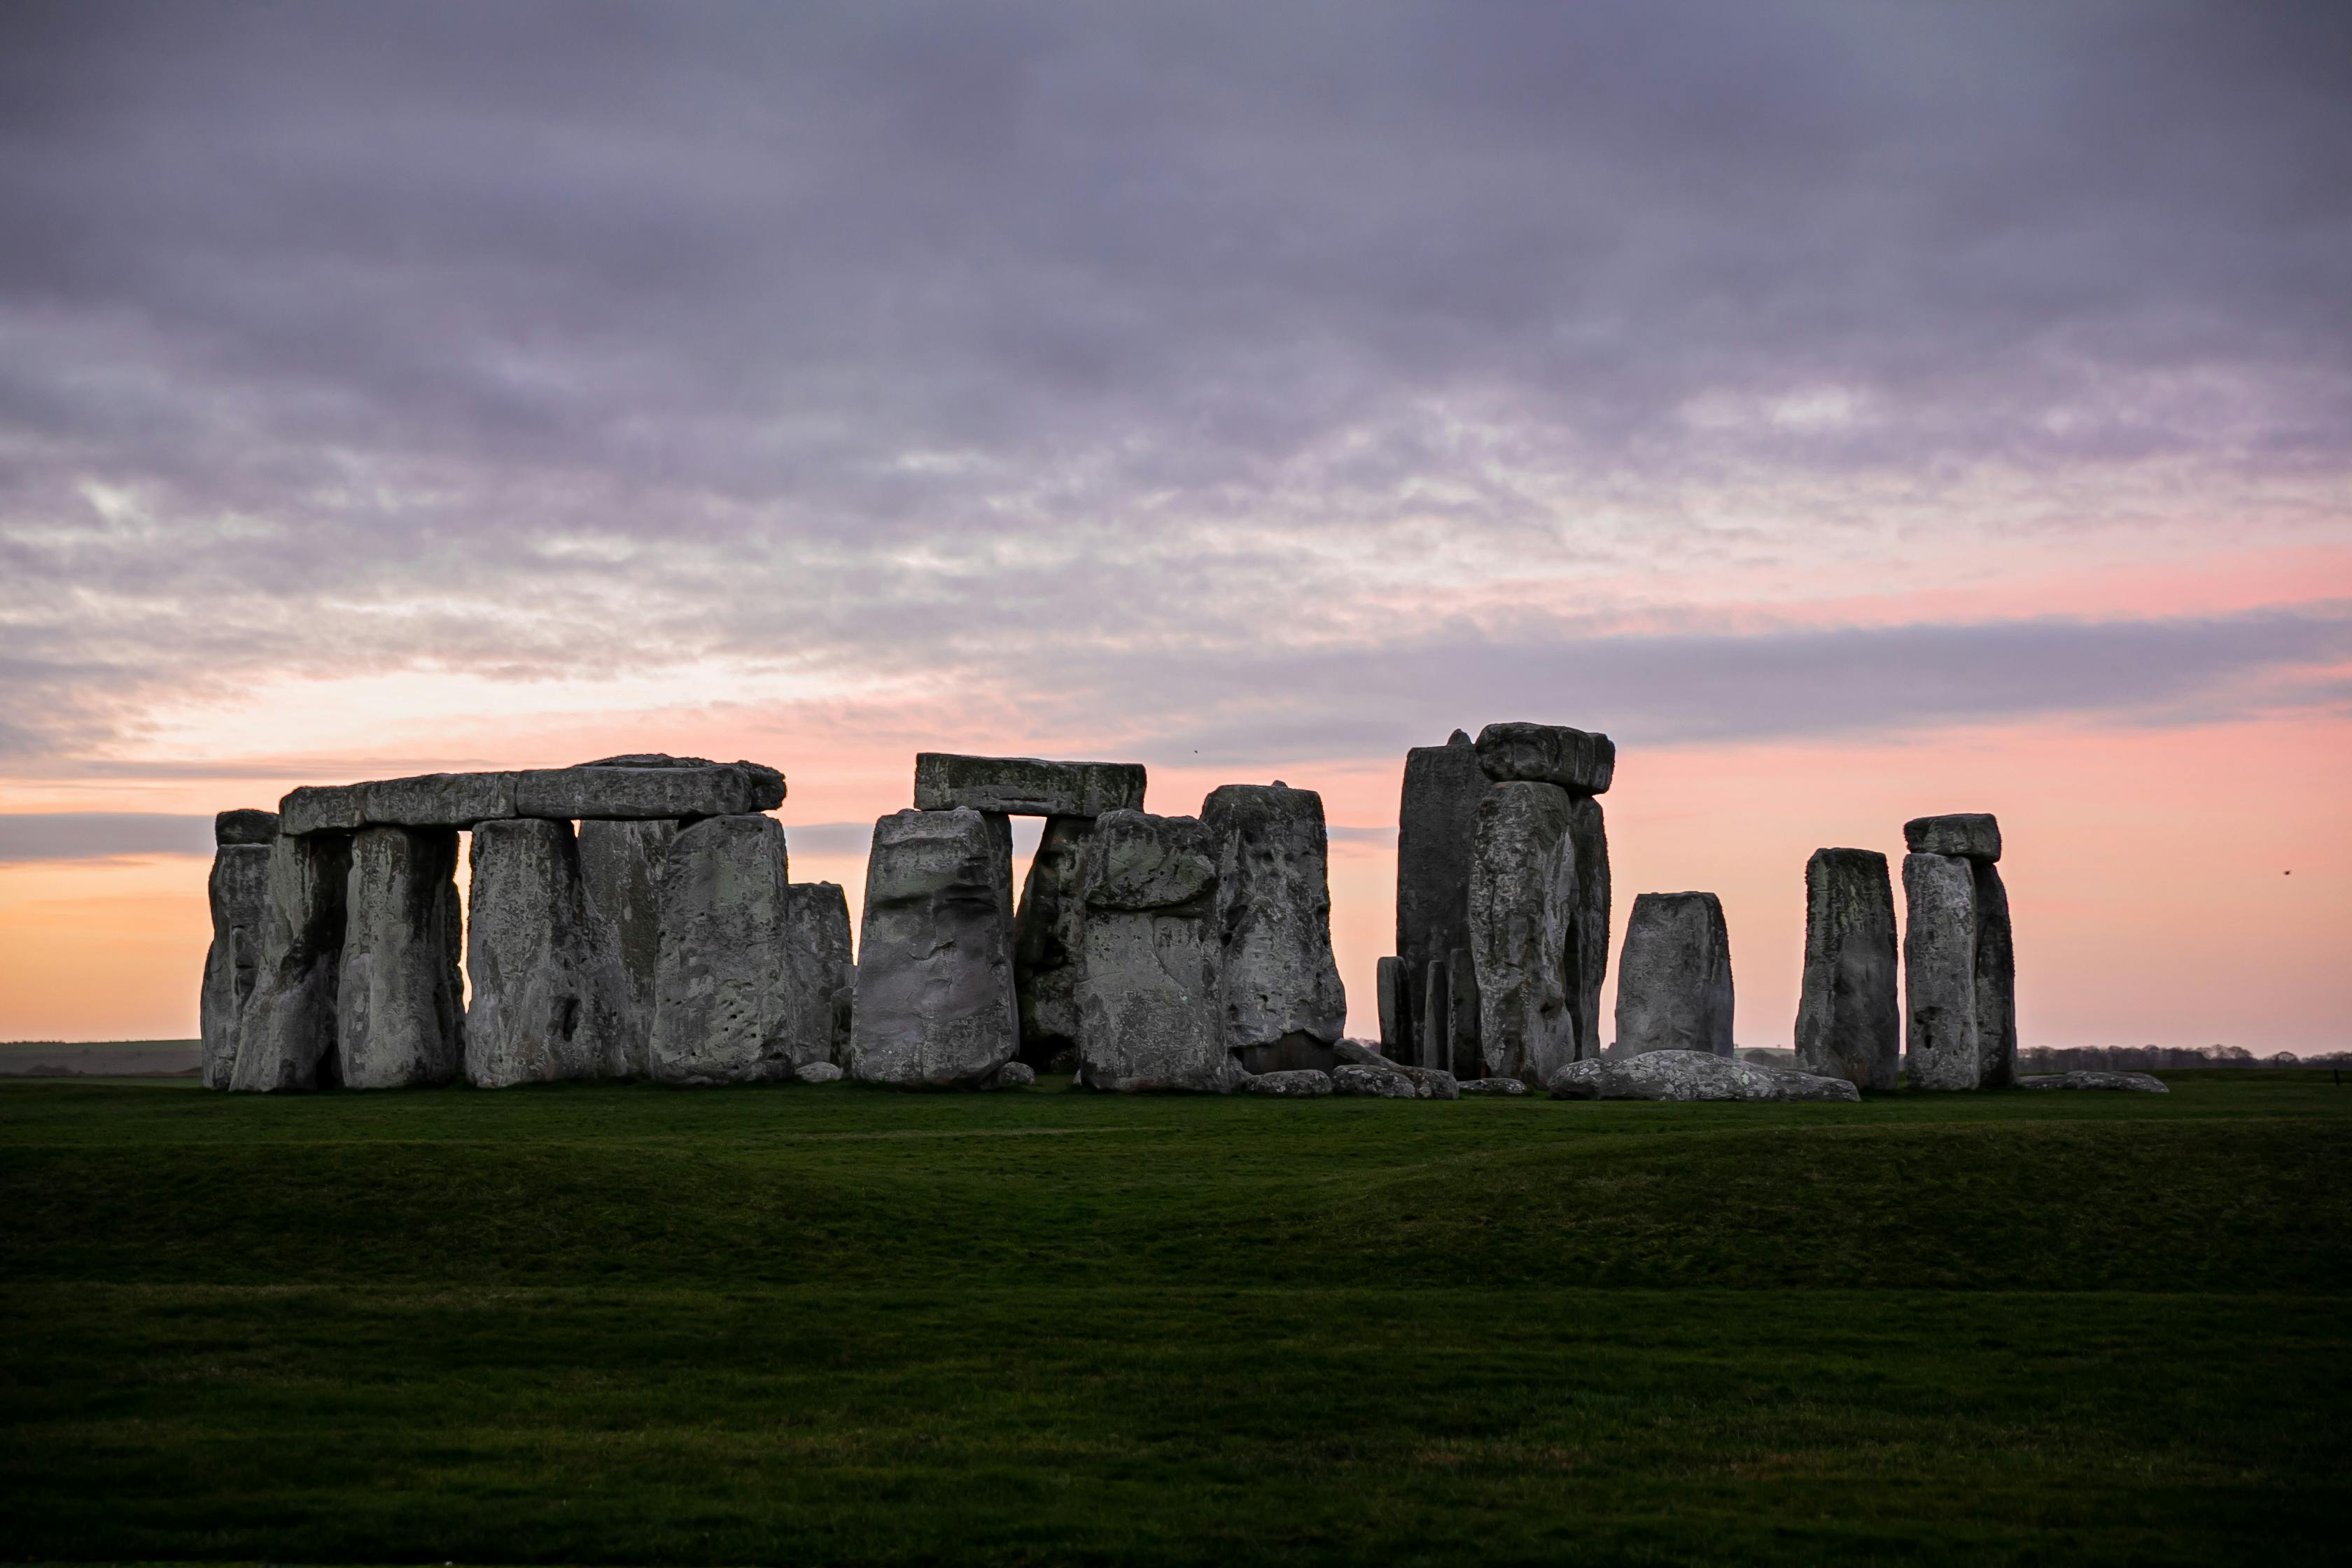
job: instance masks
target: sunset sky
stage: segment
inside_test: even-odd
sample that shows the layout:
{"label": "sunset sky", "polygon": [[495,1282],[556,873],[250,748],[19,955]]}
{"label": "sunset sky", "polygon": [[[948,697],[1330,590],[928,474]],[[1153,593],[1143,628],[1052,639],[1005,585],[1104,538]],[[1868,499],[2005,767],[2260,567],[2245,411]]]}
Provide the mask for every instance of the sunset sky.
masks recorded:
{"label": "sunset sky", "polygon": [[1334,929],[1356,1034],[1374,1033],[1372,966],[1392,946],[1394,834],[1403,750],[1505,718],[1606,730],[1620,748],[1609,813],[1619,920],[1641,890],[1716,889],[1729,917],[1740,1045],[1789,1045],[1801,956],[1804,860],[1820,845],[1900,849],[1908,816],[1998,812],[2017,931],[2021,1044],[2352,1047],[2352,6],[1577,5],[121,6],[11,3],[0,21],[0,1039],[193,1036],[213,813],[311,783],[661,750],[779,766],[793,876],[859,885],[873,817],[910,804],[912,753],[932,749],[1144,761],[1153,810],[1190,813],[1216,784],[1279,779],[1321,791],[1332,827]]}

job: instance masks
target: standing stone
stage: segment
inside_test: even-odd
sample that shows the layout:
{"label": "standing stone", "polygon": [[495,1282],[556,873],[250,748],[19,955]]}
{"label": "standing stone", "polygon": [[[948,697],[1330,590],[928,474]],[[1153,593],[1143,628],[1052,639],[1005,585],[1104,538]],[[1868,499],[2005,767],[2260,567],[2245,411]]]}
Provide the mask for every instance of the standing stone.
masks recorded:
{"label": "standing stone", "polygon": [[1412,989],[1405,983],[1402,960],[1395,956],[1381,956],[1376,963],[1376,996],[1381,1050],[1402,1056],[1410,1049],[1411,1032],[1403,1017]]}
{"label": "standing stone", "polygon": [[228,1088],[245,1092],[334,1088],[341,1079],[336,1047],[337,991],[345,927],[351,840],[348,835],[322,832],[303,837],[281,836],[269,846],[267,913],[257,974],[239,1022],[236,1055]]}
{"label": "standing stone", "polygon": [[254,811],[223,812],[216,820],[216,851],[207,887],[214,936],[207,952],[200,996],[201,1073],[205,1088],[228,1089],[236,1067],[239,1021],[257,979],[268,918],[271,833],[263,838],[258,825],[244,819],[265,818],[274,825],[276,814]]}
{"label": "standing stone", "polygon": [[1727,928],[1718,898],[1711,892],[1643,893],[1634,900],[1624,943],[1616,1012],[1616,1057],[1621,1059],[1660,1050],[1698,1051],[1729,1058],[1734,1053],[1734,992]]}
{"label": "standing stone", "polygon": [[1095,826],[1092,816],[1048,816],[1025,879],[1014,921],[1014,973],[1020,1016],[1022,1058],[1034,1068],[1043,1068],[1062,1052],[1075,1047],[1077,1037],[1076,990],[1081,960],[1084,901],[1081,885],[1087,847]]}
{"label": "standing stone", "polygon": [[1320,795],[1277,783],[1271,785],[1224,785],[1208,794],[1200,816],[1217,847],[1217,910],[1220,944],[1219,977],[1224,1047],[1246,1070],[1328,1069],[1336,1064],[1331,1050],[1346,1027],[1346,998],[1330,942],[1327,831]]}
{"label": "standing stone", "polygon": [[801,1016],[794,1031],[795,1040],[824,1042],[814,1060],[838,1065],[847,1051],[854,984],[849,919],[844,889],[835,884],[823,881],[787,885],[788,944],[794,959],[796,1005]]}
{"label": "standing stone", "polygon": [[1002,816],[966,808],[900,812],[878,819],[869,860],[860,941],[849,1071],[860,1080],[908,1087],[983,1088],[1016,1052],[1019,1023],[1011,958],[1009,849]]}
{"label": "standing stone", "polygon": [[2014,992],[2014,954],[2009,904],[1999,869],[1990,860],[1971,860],[1976,938],[1975,986],[1980,1088],[2011,1088],[2016,1078],[2017,1038]]}
{"label": "standing stone", "polygon": [[1520,1078],[1538,1087],[1559,1066],[1578,1058],[1578,1026],[1570,983],[1579,894],[1571,796],[1550,783],[1511,782],[1494,786],[1477,806],[1469,889],[1469,942],[1479,1000],[1479,1041],[1484,1076]]}
{"label": "standing stone", "polygon": [[466,1021],[465,1061],[467,1081],[485,1088],[625,1074],[629,1070],[628,991],[619,954],[604,924],[588,909],[574,833],[569,822],[535,817],[484,822],[472,832],[466,952],[472,997]]}
{"label": "standing stone", "polygon": [[659,1081],[706,1084],[787,1079],[800,1065],[824,1060],[830,1050],[830,1017],[804,1008],[789,917],[787,850],[782,826],[765,814],[740,814],[702,818],[677,831],[660,880],[660,956],[655,985],[654,1026],[646,1059],[647,1075]]}
{"label": "standing stone", "polygon": [[459,968],[461,918],[456,881],[457,835],[454,829],[369,826],[353,836],[347,896],[347,925],[338,989],[338,1041],[343,1085],[357,1089],[446,1083],[458,1073],[464,1059],[464,1006]]}
{"label": "standing stone", "polygon": [[1227,1053],[1219,984],[1218,883],[1219,838],[1199,819],[1121,811],[1100,817],[1088,856],[1083,974],[1078,990],[1082,1083],[1097,1089],[1228,1091],[1241,1077]]}
{"label": "standing stone", "polygon": [[1903,872],[1907,907],[1904,955],[1907,1008],[1906,1067],[1909,1085],[1914,1089],[1948,1090],[1977,1089],[1981,1072],[1976,1010],[1976,923],[1974,879],[1969,861],[1958,858],[1916,851],[1906,857]]}
{"label": "standing stone", "polygon": [[1569,992],[1577,1024],[1578,1056],[1581,1059],[1599,1058],[1602,1046],[1600,1034],[1601,995],[1608,971],[1612,919],[1612,889],[1604,816],[1600,801],[1588,795],[1572,795],[1571,835],[1576,862],[1578,893]]}
{"label": "standing stone", "polygon": [[1901,1046],[1900,1009],[1897,997],[1895,923],[1887,859],[1879,852],[1854,848],[1822,848],[1814,852],[1806,868],[1807,908],[1805,958],[1795,1037],[1796,1063],[1808,1073],[1845,1079],[1861,1089],[1892,1090],[1896,1085]]}
{"label": "standing stone", "polygon": [[1451,965],[1446,959],[1433,959],[1427,968],[1423,987],[1423,1008],[1415,1037],[1415,1064],[1423,1068],[1452,1069],[1451,1046],[1454,1030],[1451,987]]}
{"label": "standing stone", "polygon": [[1480,998],[1475,963],[1467,948],[1457,948],[1448,955],[1446,966],[1449,1031],[1447,1045],[1450,1059],[1443,1064],[1461,1081],[1466,1082],[1483,1079],[1485,1068],[1479,1047]]}
{"label": "standing stone", "polygon": [[679,823],[664,819],[624,820],[590,818],[578,824],[577,842],[584,890],[590,912],[604,929],[619,959],[625,982],[625,1059],[629,1076],[645,1075],[653,1026],[655,983],[660,957],[660,888]]}
{"label": "standing stone", "polygon": [[1384,1045],[1400,1059],[1415,1059],[1412,1034],[1426,1007],[1423,991],[1429,963],[1469,948],[1469,884],[1478,805],[1491,786],[1470,737],[1457,729],[1444,746],[1411,748],[1406,756],[1399,820],[1396,953],[1402,965],[1398,1036],[1383,1036]]}

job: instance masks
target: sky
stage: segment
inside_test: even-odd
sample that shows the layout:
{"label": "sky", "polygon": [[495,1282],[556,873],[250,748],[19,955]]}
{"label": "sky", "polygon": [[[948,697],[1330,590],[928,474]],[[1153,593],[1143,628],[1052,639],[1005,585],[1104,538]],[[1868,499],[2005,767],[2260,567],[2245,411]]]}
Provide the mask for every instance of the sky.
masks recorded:
{"label": "sky", "polygon": [[1619,921],[1640,890],[1715,889],[1727,910],[1742,1046],[1789,1044],[1801,960],[1804,860],[1823,844],[1900,851],[1907,816],[1996,811],[2017,930],[2021,1044],[2343,1048],[2352,855],[2352,8],[2310,5],[1590,4],[121,5],[12,0],[0,37],[0,1038],[102,1039],[194,1034],[211,815],[306,784],[661,750],[779,766],[793,875],[859,888],[872,818],[908,805],[918,749],[1142,761],[1154,810],[1190,813],[1216,784],[1276,779],[1321,792],[1332,830],[1333,928],[1355,1034],[1373,1034],[1372,968],[1393,945],[1394,835],[1403,750],[1506,718],[1606,730],[1620,748],[1609,811]]}

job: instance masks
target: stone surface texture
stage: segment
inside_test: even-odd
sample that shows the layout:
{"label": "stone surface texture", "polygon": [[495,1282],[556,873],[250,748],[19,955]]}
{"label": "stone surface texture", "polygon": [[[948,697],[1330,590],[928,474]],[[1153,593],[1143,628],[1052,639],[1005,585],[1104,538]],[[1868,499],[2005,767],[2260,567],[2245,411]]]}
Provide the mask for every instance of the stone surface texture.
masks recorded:
{"label": "stone surface texture", "polygon": [[851,931],[845,890],[837,884],[821,881],[788,884],[787,942],[793,957],[796,1012],[795,1040],[824,1043],[817,1059],[845,1063],[849,1042],[855,977],[851,949]]}
{"label": "stone surface texture", "polygon": [[1219,983],[1218,876],[1220,840],[1202,820],[1118,810],[1099,818],[1087,860],[1083,974],[1078,989],[1082,1082],[1089,1088],[1119,1091],[1156,1090],[1228,1091],[1243,1074],[1225,1049]]}
{"label": "stone surface texture", "polygon": [[350,832],[363,825],[362,785],[332,785],[329,786],[299,786],[282,796],[279,804],[280,833],[290,836],[305,836],[324,832]]}
{"label": "stone surface texture", "polygon": [[279,1091],[336,1087],[341,1079],[334,1034],[351,855],[349,836],[320,833],[299,837],[282,834],[269,847],[267,909],[257,971],[239,1019],[236,1055],[228,1087],[239,1091]]}
{"label": "stone surface texture", "polygon": [[1413,1066],[1396,1068],[1413,1084],[1417,1099],[1454,1100],[1459,1097],[1460,1083],[1451,1072],[1444,1069]]}
{"label": "stone surface texture", "polygon": [[805,1008],[789,917],[787,850],[782,825],[763,814],[709,816],[678,829],[660,879],[660,952],[655,985],[654,1023],[646,1057],[646,1075],[659,1081],[697,1085],[789,1079],[798,1068],[830,1057],[830,1011]]}
{"label": "stone surface texture", "polygon": [[1575,939],[1570,951],[1572,972],[1568,982],[1576,1014],[1580,1058],[1596,1058],[1602,1052],[1601,996],[1609,967],[1612,925],[1612,889],[1604,814],[1598,799],[1578,795],[1571,803],[1571,835],[1577,868],[1577,900],[1575,911]]}
{"label": "stone surface texture", "polygon": [[911,1088],[980,1088],[1015,1055],[1020,1035],[1012,960],[1010,859],[1003,816],[961,809],[901,811],[877,820],[869,860],[858,952],[848,1070],[858,1080]]}
{"label": "stone surface texture", "polygon": [[535,817],[484,822],[472,832],[466,952],[472,997],[466,1019],[465,1062],[467,1080],[482,1088],[624,1075],[629,1070],[628,990],[622,960],[610,932],[588,908],[574,832],[569,823]]}
{"label": "stone surface texture", "polygon": [[779,808],[786,795],[783,776],[776,770],[748,762],[701,766],[597,765],[524,772],[515,774],[515,810],[520,816],[568,820],[584,818],[678,819],[760,814]]}
{"label": "stone surface texture", "polygon": [[1515,721],[1486,725],[1474,744],[1485,775],[1495,782],[1535,782],[1555,784],[1582,795],[1606,793],[1613,776],[1614,747],[1609,736],[1567,727]]}
{"label": "stone surface texture", "polygon": [[347,917],[337,994],[337,1037],[342,1085],[353,1089],[385,1089],[446,1083],[457,1076],[464,1062],[464,995],[459,968],[462,921],[456,876],[459,846],[455,829],[371,826],[353,835],[346,898]]}
{"label": "stone surface texture", "polygon": [[1643,893],[1634,900],[1625,935],[1615,1016],[1617,1058],[1655,1051],[1703,1051],[1727,1058],[1733,1054],[1734,988],[1726,924],[1718,898],[1711,892]]}
{"label": "stone surface texture", "polygon": [[1904,830],[1908,852],[1956,856],[1989,864],[1999,861],[2001,852],[2001,836],[1996,816],[1990,814],[1952,814],[1916,818],[1906,823]]}
{"label": "stone surface texture", "polygon": [[1959,858],[1927,853],[1907,854],[1902,869],[1908,910],[1904,945],[1906,1016],[1906,1068],[1911,1089],[1972,1090],[1980,1084],[1979,1042],[1976,1018],[1976,921],[1974,879],[1970,862]]}
{"label": "stone surface texture", "polygon": [[216,813],[215,820],[215,840],[216,846],[268,847],[279,833],[279,813],[256,808],[236,808]]}
{"label": "stone surface texture", "polygon": [[1333,1092],[1333,1082],[1329,1073],[1316,1069],[1288,1069],[1248,1076],[1236,1084],[1236,1092],[1283,1098],[1308,1098],[1328,1096]]}
{"label": "stone surface texture", "polygon": [[[1399,816],[1395,953],[1402,963],[1396,1032],[1391,1036],[1383,1025],[1383,1039],[1401,1059],[1416,1057],[1416,1026],[1426,1007],[1422,987],[1431,963],[1469,952],[1469,876],[1475,847],[1476,810],[1491,786],[1469,737],[1457,730],[1446,745],[1412,748],[1406,755]],[[1447,1063],[1460,1072],[1466,1063]]]}
{"label": "stone surface texture", "polygon": [[1470,885],[1470,948],[1479,1000],[1481,1077],[1518,1077],[1536,1084],[1580,1054],[1579,988],[1574,968],[1579,885],[1572,836],[1573,801],[1566,790],[1548,783],[1512,782],[1495,785],[1478,805]]}
{"label": "stone surface texture", "polygon": [[1427,964],[1420,990],[1422,1004],[1412,1041],[1412,1058],[1415,1065],[1425,1068],[1451,1069],[1454,1061],[1452,1045],[1455,1027],[1452,992],[1453,964],[1445,959],[1433,959]]}
{"label": "stone surface texture", "polygon": [[653,1027],[655,981],[660,960],[660,888],[679,825],[669,819],[621,820],[584,819],[577,827],[577,847],[588,910],[605,930],[622,965],[627,1003],[624,1057],[630,1075],[645,1075]]}
{"label": "stone surface texture", "polygon": [[1331,945],[1327,833],[1320,795],[1277,784],[1232,784],[1210,792],[1200,815],[1217,847],[1220,1005],[1225,1047],[1250,1071],[1328,1068],[1346,1022],[1346,998]]}
{"label": "stone surface texture", "polygon": [[1408,1074],[1401,1068],[1346,1064],[1339,1067],[1330,1074],[1334,1094],[1344,1096],[1410,1100],[1421,1098],[1421,1091]]}
{"label": "stone surface texture", "polygon": [[483,821],[516,816],[516,777],[513,773],[480,772],[421,775],[358,784],[363,818],[368,824],[467,829]]}
{"label": "stone surface texture", "polygon": [[1094,818],[1083,816],[1048,816],[1022,888],[1014,920],[1013,969],[1020,1019],[1022,1059],[1037,1068],[1047,1065],[1062,1051],[1075,1047],[1077,1038],[1077,984],[1082,959],[1084,905],[1082,881]]}
{"label": "stone surface texture", "polygon": [[1517,1079],[1472,1079],[1458,1080],[1458,1094],[1467,1096],[1522,1096],[1529,1092],[1526,1084]]}
{"label": "stone surface texture", "polygon": [[1035,1070],[1025,1063],[1014,1059],[1002,1068],[992,1081],[992,1087],[997,1089],[1014,1089],[1034,1086],[1037,1077]]}
{"label": "stone surface texture", "polygon": [[1814,851],[1806,867],[1807,906],[1805,954],[1795,1033],[1795,1061],[1804,1071],[1845,1079],[1863,1089],[1891,1090],[1896,1086],[1901,1049],[1901,1016],[1897,987],[1897,940],[1888,865],[1884,854],[1867,849],[1827,847]]}
{"label": "stone surface texture", "polygon": [[1391,955],[1378,958],[1375,972],[1377,1012],[1381,1044],[1384,1051],[1392,1051],[1402,1056],[1411,1049],[1411,1032],[1404,1021],[1410,990],[1405,982],[1402,959]]}
{"label": "stone surface texture", "polygon": [[794,1076],[798,1081],[809,1083],[823,1083],[837,1081],[845,1076],[843,1068],[831,1062],[815,1062],[803,1065],[795,1070]]}
{"label": "stone surface texture", "polygon": [[1998,867],[1987,859],[1971,861],[1975,933],[1975,994],[1979,1055],[1979,1084],[1984,1089],[2011,1088],[2016,1078],[2017,1038],[2014,992],[2014,952],[2009,904]]}
{"label": "stone surface texture", "polygon": [[1334,1045],[1335,1060],[1339,1063],[1393,1068],[1401,1065],[1370,1042],[1345,1037]]}
{"label": "stone surface texture", "polygon": [[200,1073],[205,1088],[228,1089],[236,1062],[239,1021],[258,976],[268,915],[270,845],[231,838],[219,842],[207,884],[213,934],[205,964],[200,999]]}
{"label": "stone surface texture", "polygon": [[916,757],[914,795],[918,810],[945,810],[964,807],[1003,815],[1094,817],[1114,810],[1140,810],[1148,781],[1143,764],[1094,762],[1063,762],[1015,757],[988,757],[923,752]]}
{"label": "stone surface texture", "polygon": [[1688,1100],[1858,1100],[1858,1089],[1848,1080],[1744,1062],[1708,1052],[1669,1050],[1601,1060],[1582,1060],[1564,1066],[1553,1075],[1548,1085],[1554,1099]]}
{"label": "stone surface texture", "polygon": [[2117,1090],[2160,1093],[2169,1093],[2168,1086],[2152,1075],[2134,1071],[2080,1069],[2059,1074],[2021,1075],[2014,1079],[2017,1088],[2042,1090]]}

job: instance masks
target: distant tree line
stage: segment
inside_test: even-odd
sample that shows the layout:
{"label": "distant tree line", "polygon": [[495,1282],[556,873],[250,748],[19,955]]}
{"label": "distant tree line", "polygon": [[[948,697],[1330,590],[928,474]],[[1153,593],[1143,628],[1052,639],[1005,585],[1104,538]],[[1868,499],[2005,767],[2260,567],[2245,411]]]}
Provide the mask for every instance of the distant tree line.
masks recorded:
{"label": "distant tree line", "polygon": [[2167,1070],[2219,1067],[2251,1068],[2352,1068],[2352,1050],[2299,1055],[2284,1051],[2260,1057],[2244,1048],[2217,1045],[2204,1047],[2163,1047],[2150,1045],[2137,1047],[2030,1047],[2018,1051],[2018,1070],[2021,1073],[2054,1073],[2076,1070]]}

